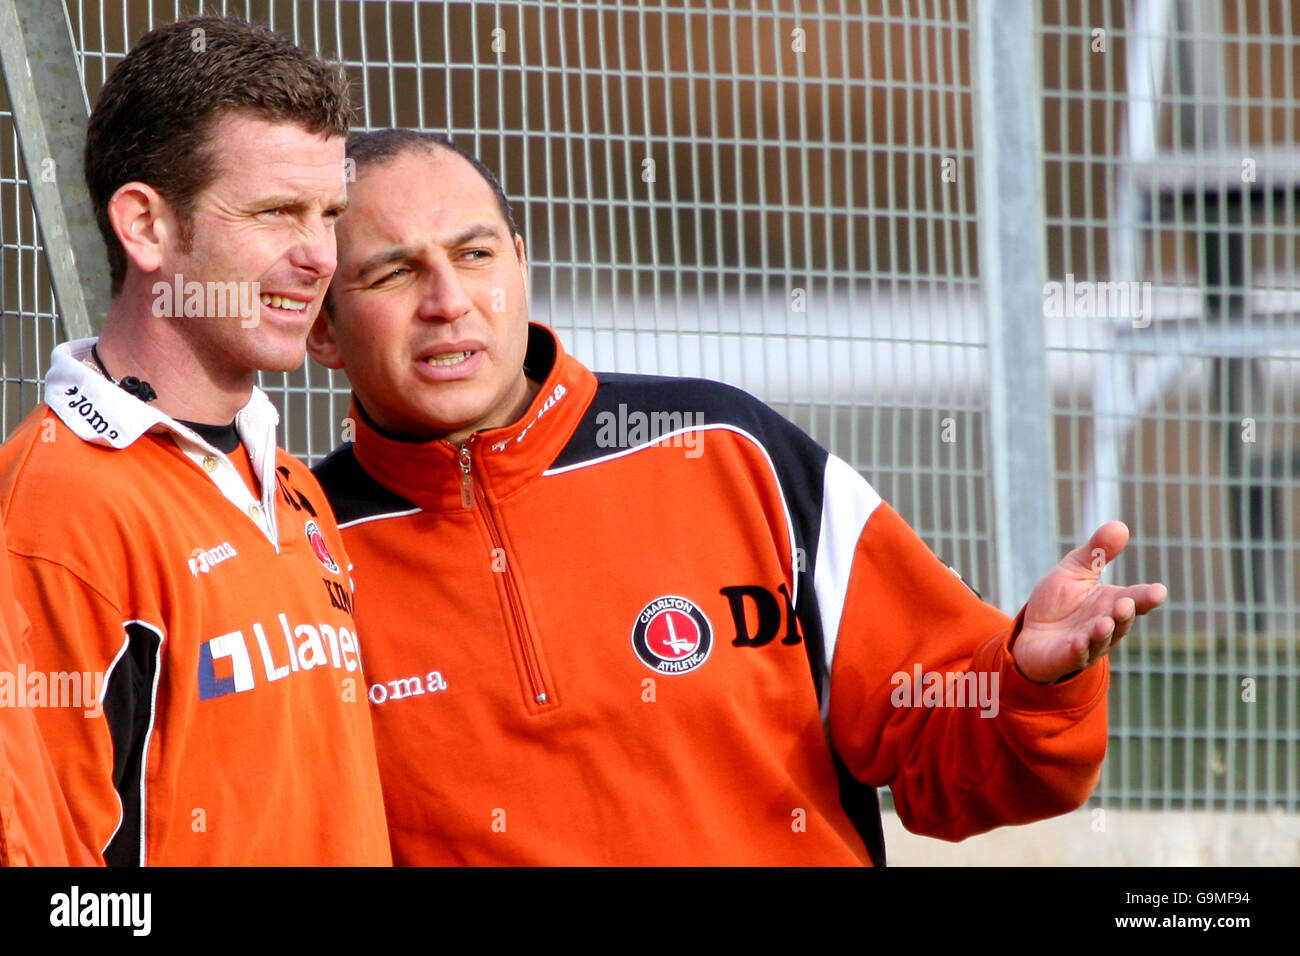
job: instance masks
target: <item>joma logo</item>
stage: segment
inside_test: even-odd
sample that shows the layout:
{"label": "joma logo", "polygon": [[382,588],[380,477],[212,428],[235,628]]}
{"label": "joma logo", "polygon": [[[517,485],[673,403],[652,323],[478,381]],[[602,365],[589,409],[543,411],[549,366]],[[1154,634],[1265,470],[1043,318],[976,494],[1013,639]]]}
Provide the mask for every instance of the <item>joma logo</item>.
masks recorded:
{"label": "joma logo", "polygon": [[368,692],[369,699],[374,705],[382,704],[390,700],[397,700],[413,696],[436,693],[447,689],[448,683],[440,672],[434,670],[423,677],[416,676],[370,685]]}
{"label": "joma logo", "polygon": [[[116,439],[119,434],[117,430],[110,428],[109,423],[94,407],[89,399],[83,396],[69,401],[68,408],[72,411],[78,413],[97,434],[102,435],[106,433],[110,439]],[[77,386],[71,386],[66,390],[65,395],[74,397],[78,392]]]}
{"label": "joma logo", "polygon": [[212,567],[224,561],[237,556],[237,552],[229,542],[225,542],[211,549],[206,550],[195,548],[188,560],[188,566],[192,574],[196,579],[201,573],[208,573]]}

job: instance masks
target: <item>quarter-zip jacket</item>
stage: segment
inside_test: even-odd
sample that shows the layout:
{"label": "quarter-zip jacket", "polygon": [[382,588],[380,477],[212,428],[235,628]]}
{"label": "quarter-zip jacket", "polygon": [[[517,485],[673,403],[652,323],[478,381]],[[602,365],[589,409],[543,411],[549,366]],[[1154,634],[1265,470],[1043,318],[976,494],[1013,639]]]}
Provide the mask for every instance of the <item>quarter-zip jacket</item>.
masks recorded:
{"label": "quarter-zip jacket", "polygon": [[[79,675],[83,699],[50,701],[36,712],[81,841],[103,863],[133,865],[385,865],[391,861],[351,600],[348,560],[326,501],[308,469],[275,446],[278,413],[258,389],[234,419],[260,487],[254,495],[231,459],[191,430],[115,386],[88,366],[89,339],[56,347],[46,385],[45,399],[0,447],[0,495],[15,591],[30,620],[33,665],[46,676]],[[96,699],[84,700],[88,681]]]}
{"label": "quarter-zip jacket", "polygon": [[1014,622],[982,601],[936,557],[856,472],[754,398],[720,383],[591,372],[563,351],[553,332],[533,325],[526,366],[545,378],[528,412],[512,426],[479,432],[462,445],[399,442],[383,435],[356,408],[356,439],[317,468],[355,563],[356,599],[395,862],[418,864],[847,864],[885,861],[875,788],[888,785],[905,826],[951,840],[1060,813],[1082,804],[1095,784],[1106,746],[1105,662],[1055,686],[1034,685],[1013,667]]}

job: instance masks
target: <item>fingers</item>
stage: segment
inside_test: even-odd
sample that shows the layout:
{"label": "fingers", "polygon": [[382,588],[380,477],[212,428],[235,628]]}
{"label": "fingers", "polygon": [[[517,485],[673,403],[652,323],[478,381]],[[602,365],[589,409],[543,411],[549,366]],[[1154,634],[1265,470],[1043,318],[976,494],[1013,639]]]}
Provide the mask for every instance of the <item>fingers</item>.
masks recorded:
{"label": "fingers", "polygon": [[1081,640],[1073,647],[1078,668],[1086,668],[1097,662],[1104,656],[1129,633],[1136,616],[1136,604],[1132,598],[1120,595],[1114,603],[1110,613],[1094,619]]}
{"label": "fingers", "polygon": [[1107,654],[1116,641],[1118,626],[1114,619],[1108,616],[1097,619],[1089,629],[1086,639],[1076,646],[1074,652],[1077,669],[1090,667]]}
{"label": "fingers", "polygon": [[1112,647],[1125,637],[1132,628],[1137,614],[1136,605],[1133,599],[1128,597],[1123,597],[1116,603],[1111,615],[1113,620],[1113,631],[1109,638],[1109,643]]}
{"label": "fingers", "polygon": [[1132,602],[1134,615],[1143,615],[1158,607],[1166,600],[1168,593],[1166,586],[1159,582],[1151,584],[1143,584],[1124,587],[1115,587],[1113,608],[1118,608],[1121,602]]}
{"label": "fingers", "polygon": [[1145,614],[1161,605],[1168,598],[1168,588],[1162,583],[1156,583],[1140,586],[1145,589],[1145,593],[1140,597],[1134,597],[1137,607],[1137,614]]}
{"label": "fingers", "polygon": [[1161,583],[1133,586],[1120,590],[1110,609],[1109,613],[1095,620],[1090,628],[1085,646],[1079,650],[1085,654],[1083,666],[1088,666],[1101,658],[1130,633],[1137,617],[1159,606],[1167,598],[1167,588]]}

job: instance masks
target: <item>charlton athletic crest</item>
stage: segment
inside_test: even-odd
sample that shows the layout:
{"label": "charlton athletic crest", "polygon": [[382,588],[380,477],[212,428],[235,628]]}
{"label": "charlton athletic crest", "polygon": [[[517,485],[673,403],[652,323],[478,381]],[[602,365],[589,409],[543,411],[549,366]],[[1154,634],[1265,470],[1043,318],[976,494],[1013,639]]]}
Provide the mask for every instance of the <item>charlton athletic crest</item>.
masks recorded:
{"label": "charlton athletic crest", "polygon": [[667,674],[685,673],[700,667],[707,659],[712,647],[712,626],[704,614],[692,601],[676,596],[665,596],[652,601],[638,615],[632,634],[633,649],[642,662],[658,673]]}
{"label": "charlton athletic crest", "polygon": [[339,567],[333,558],[329,550],[324,537],[315,521],[310,519],[306,525],[306,537],[313,551],[323,566],[333,573],[339,573]]}

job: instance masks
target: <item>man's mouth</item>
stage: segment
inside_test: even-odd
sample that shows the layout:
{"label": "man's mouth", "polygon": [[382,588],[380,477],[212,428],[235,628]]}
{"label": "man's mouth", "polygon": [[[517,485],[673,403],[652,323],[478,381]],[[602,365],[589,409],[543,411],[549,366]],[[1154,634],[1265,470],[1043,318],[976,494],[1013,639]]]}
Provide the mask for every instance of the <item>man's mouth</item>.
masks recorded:
{"label": "man's mouth", "polygon": [[474,353],[470,351],[457,351],[426,357],[423,361],[425,364],[438,367],[453,366],[461,363],[467,360]]}
{"label": "man's mouth", "polygon": [[307,301],[297,300],[279,295],[262,293],[260,296],[261,303],[270,307],[283,309],[296,312],[305,310],[310,303]]}

